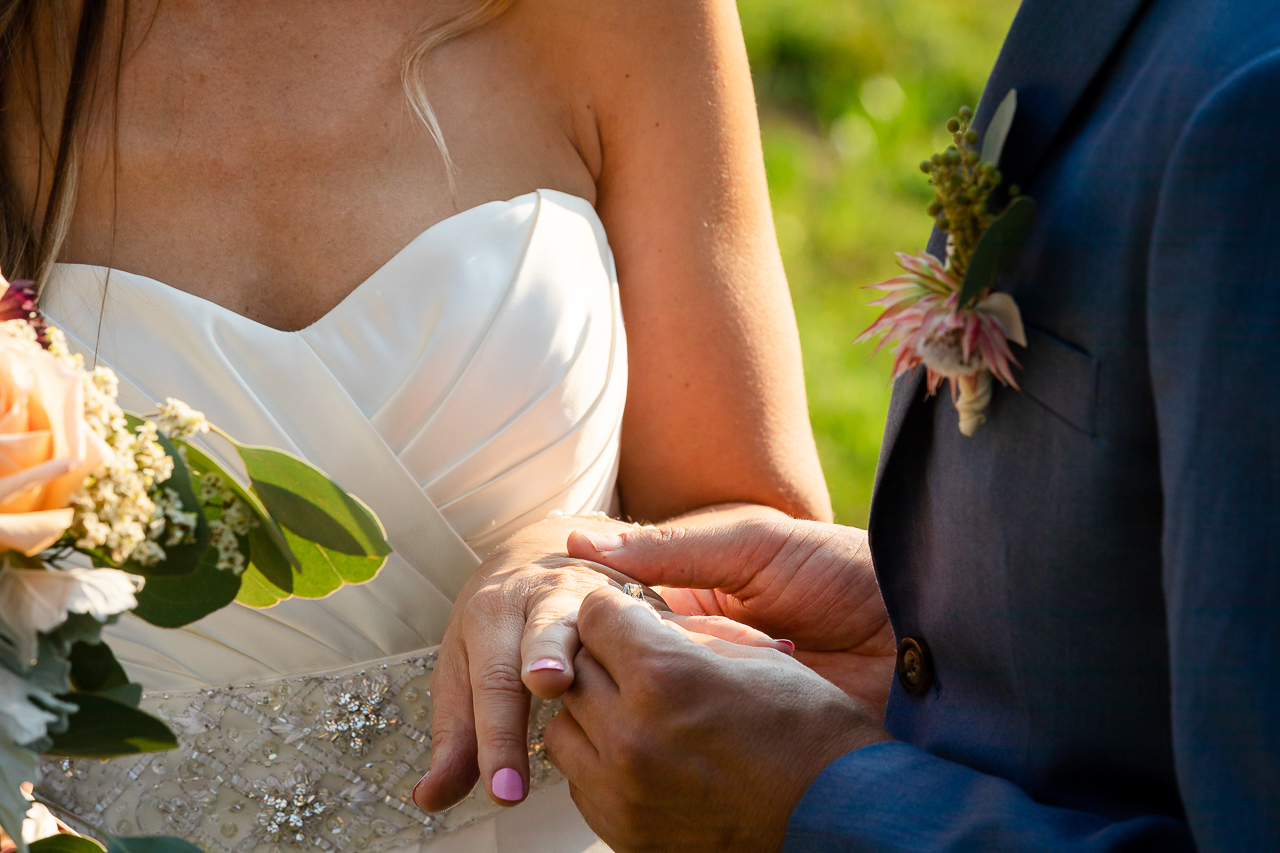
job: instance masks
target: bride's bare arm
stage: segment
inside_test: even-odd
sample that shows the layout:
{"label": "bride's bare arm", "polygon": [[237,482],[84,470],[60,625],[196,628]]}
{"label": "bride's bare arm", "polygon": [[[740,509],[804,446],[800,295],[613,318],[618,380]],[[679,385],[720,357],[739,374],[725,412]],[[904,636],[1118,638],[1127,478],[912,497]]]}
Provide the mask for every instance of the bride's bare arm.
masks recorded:
{"label": "bride's bare arm", "polygon": [[[518,4],[501,27],[527,27],[528,38],[541,39],[566,92],[566,128],[596,180],[597,204],[617,260],[628,340],[629,390],[623,429],[619,487],[627,517],[655,522],[687,514],[684,524],[719,523],[728,515],[777,513],[829,521],[830,507],[808,420],[796,327],[772,224],[749,70],[733,0],[543,1]],[[418,804],[435,812],[464,797],[479,776],[495,800],[514,804],[527,794],[528,765],[525,735],[530,690],[554,697],[571,683],[577,604],[605,578],[564,554],[567,535],[584,521],[565,519],[536,524],[514,537],[485,562],[457,601],[434,678],[432,771],[414,793]]]}

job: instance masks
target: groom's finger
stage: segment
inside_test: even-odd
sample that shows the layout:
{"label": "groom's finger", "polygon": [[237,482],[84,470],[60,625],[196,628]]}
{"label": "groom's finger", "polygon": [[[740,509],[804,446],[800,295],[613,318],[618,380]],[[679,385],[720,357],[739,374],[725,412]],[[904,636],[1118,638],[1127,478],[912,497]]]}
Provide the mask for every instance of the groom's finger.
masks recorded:
{"label": "groom's finger", "polygon": [[571,556],[600,563],[651,585],[703,589],[716,589],[735,595],[781,555],[801,544],[812,534],[805,523],[790,519],[760,518],[715,525],[688,527],[636,527],[613,533],[579,530],[570,534],[566,545]]}
{"label": "groom's finger", "polygon": [[[665,660],[696,647],[676,628],[648,605],[610,586],[597,589],[585,597],[579,609],[578,630],[583,649],[600,665],[624,692],[626,683],[635,675],[645,673],[652,667],[661,667]],[[578,657],[580,678],[584,654],[580,652]]]}
{"label": "groom's finger", "polygon": [[664,617],[672,624],[684,630],[693,641],[700,642],[713,638],[744,646],[771,649],[791,656],[794,651],[794,644],[786,640],[776,640],[756,629],[726,617],[695,615],[689,616],[669,614]]}

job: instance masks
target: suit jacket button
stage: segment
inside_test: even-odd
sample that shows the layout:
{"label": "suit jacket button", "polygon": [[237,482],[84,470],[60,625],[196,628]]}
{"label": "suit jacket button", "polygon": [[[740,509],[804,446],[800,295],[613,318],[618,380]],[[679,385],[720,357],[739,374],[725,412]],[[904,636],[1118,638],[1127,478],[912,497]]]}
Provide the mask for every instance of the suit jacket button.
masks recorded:
{"label": "suit jacket button", "polygon": [[925,695],[933,683],[933,670],[931,657],[927,643],[922,638],[905,638],[900,642],[897,654],[897,676],[900,684],[906,693],[913,696]]}

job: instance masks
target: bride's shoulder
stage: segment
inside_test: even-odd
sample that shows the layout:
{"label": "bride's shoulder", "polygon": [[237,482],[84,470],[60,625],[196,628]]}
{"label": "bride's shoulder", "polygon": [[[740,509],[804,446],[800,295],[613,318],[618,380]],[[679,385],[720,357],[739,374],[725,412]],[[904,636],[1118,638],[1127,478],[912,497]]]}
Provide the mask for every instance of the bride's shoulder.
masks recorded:
{"label": "bride's shoulder", "polygon": [[741,33],[734,0],[540,0],[516,0],[517,14],[535,17],[542,36],[552,41],[544,46],[578,66],[575,71],[588,73],[605,82],[617,74],[620,79],[665,79],[696,68],[702,71],[726,51],[741,52]]}

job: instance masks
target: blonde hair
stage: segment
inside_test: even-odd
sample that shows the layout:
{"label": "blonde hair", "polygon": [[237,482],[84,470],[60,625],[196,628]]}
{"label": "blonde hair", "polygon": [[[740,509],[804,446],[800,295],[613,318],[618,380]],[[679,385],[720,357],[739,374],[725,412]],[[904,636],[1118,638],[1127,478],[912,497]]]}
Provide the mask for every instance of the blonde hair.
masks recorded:
{"label": "blonde hair", "polygon": [[[39,129],[39,161],[34,191],[35,207],[31,209],[20,200],[7,156],[0,156],[0,270],[8,280],[33,279],[41,292],[66,240],[75,206],[82,138],[99,95],[97,73],[107,22],[107,0],[84,0],[79,20],[73,23],[64,0],[0,0],[0,85],[5,93],[20,92],[26,97]],[[459,9],[427,19],[415,29],[406,45],[401,65],[401,80],[410,109],[429,134],[443,158],[451,193],[455,192],[456,169],[426,89],[425,65],[430,53],[443,44],[471,32],[503,14],[515,0],[469,0]],[[123,0],[117,23],[116,85],[111,91],[116,97],[129,13],[129,0]],[[53,68],[42,68],[37,36],[47,32],[54,47]],[[13,79],[20,70],[29,71],[24,82]],[[50,91],[61,94],[61,103],[47,98]],[[57,122],[45,122],[55,108],[58,114]]]}

